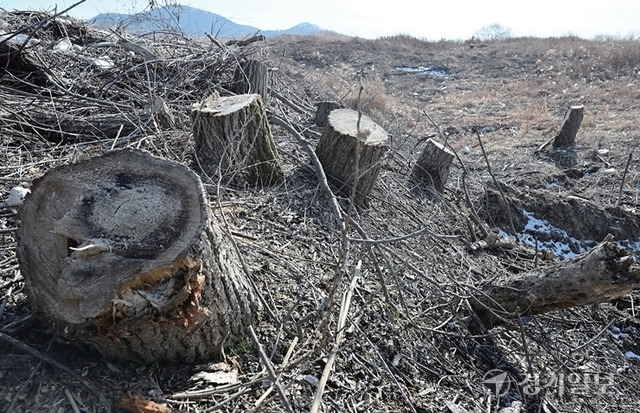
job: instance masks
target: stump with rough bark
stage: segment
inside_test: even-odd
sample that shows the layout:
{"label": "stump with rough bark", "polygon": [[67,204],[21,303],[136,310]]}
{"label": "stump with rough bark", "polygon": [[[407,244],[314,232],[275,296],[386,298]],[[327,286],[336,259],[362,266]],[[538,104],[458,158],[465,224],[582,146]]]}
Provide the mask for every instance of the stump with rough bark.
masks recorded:
{"label": "stump with rough bark", "polygon": [[359,113],[349,109],[337,109],[330,113],[327,124],[316,148],[316,154],[328,179],[344,197],[349,197],[355,181],[356,192],[354,202],[357,207],[367,207],[370,194],[375,184],[380,168],[380,161],[387,148],[388,134],[369,118],[363,115],[358,123]]}
{"label": "stump with rough bark", "polygon": [[321,101],[316,104],[317,108],[315,116],[315,122],[317,126],[321,127],[325,127],[330,113],[336,109],[341,109],[345,107],[338,102],[328,101]]}
{"label": "stump with rough bark", "polygon": [[198,166],[210,178],[221,177],[223,182],[254,185],[269,185],[280,182],[283,177],[282,164],[274,143],[262,99],[258,94],[247,94],[228,97],[213,96],[194,106],[192,113],[193,125],[193,135]]}
{"label": "stump with rough bark", "polygon": [[268,82],[268,69],[266,64],[256,60],[248,60],[240,63],[236,68],[230,89],[233,92],[239,94],[245,94],[254,93],[259,94],[264,102],[267,102]]}
{"label": "stump with rough bark", "polygon": [[553,148],[564,147],[573,147],[575,143],[575,139],[583,118],[584,116],[584,105],[579,105],[577,106],[571,106],[565,116],[561,130],[558,135],[554,137],[553,144]]}
{"label": "stump with rough bark", "polygon": [[424,182],[428,185],[433,186],[438,192],[443,193],[448,178],[451,165],[455,155],[448,149],[439,143],[428,138],[426,145],[413,170],[413,176],[419,180]]}
{"label": "stump with rough bark", "polygon": [[125,150],[108,152],[102,156],[51,170],[35,182],[23,206],[19,233],[18,256],[29,300],[35,313],[53,330],[62,336],[92,344],[106,357],[144,362],[163,360],[174,362],[216,358],[223,347],[231,346],[246,335],[246,328],[255,321],[260,309],[256,295],[240,266],[235,251],[212,217],[202,184],[195,173],[183,165],[155,157],[143,151]]}

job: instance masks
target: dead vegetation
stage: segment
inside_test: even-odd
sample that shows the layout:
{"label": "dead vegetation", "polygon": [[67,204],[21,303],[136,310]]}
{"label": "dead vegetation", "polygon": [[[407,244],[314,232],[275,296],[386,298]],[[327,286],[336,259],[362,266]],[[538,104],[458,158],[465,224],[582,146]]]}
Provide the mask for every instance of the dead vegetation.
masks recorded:
{"label": "dead vegetation", "polygon": [[[616,301],[523,318],[488,331],[478,321],[470,303],[486,282],[541,267],[557,259],[536,247],[472,249],[471,245],[495,227],[509,233],[505,212],[511,207],[517,231],[527,232],[526,212],[551,222],[555,229],[528,232],[536,242],[599,241],[610,231],[637,249],[640,168],[634,158],[617,202],[627,155],[637,148],[638,77],[640,49],[636,40],[515,39],[483,44],[422,41],[402,36],[371,41],[334,36],[281,38],[239,47],[169,35],[132,36],[95,30],[70,19],[31,13],[1,14],[5,32],[20,35],[0,40],[0,150],[0,186],[4,199],[14,185],[27,186],[50,168],[115,148],[134,147],[195,167],[190,118],[191,105],[215,92],[226,94],[237,64],[248,56],[266,61],[272,69],[268,109],[296,131],[271,124],[286,173],[282,183],[270,189],[255,189],[220,185],[217,180],[204,182],[217,217],[234,239],[269,311],[243,343],[221,353],[219,362],[187,366],[158,363],[148,366],[105,360],[90,348],[53,336],[30,313],[15,253],[18,210],[7,205],[0,209],[0,406],[2,411],[68,411],[74,402],[83,411],[105,411],[153,400],[175,411],[308,411],[322,387],[322,411],[374,411],[498,411],[510,406],[517,412],[594,411],[638,411],[637,383],[640,378],[640,325],[635,308],[636,292]],[[313,125],[314,101],[333,99],[353,107],[362,84],[362,110],[392,134],[392,147],[385,159],[369,209],[345,217],[346,199],[329,199],[305,150],[316,145],[320,131]],[[447,139],[465,164],[456,163],[443,196],[415,185],[409,175],[427,136]],[[584,103],[586,114],[579,136],[576,165],[566,169],[534,150],[556,131],[569,104]],[[501,204],[481,153],[477,133],[482,137],[493,171],[511,201]],[[156,97],[163,98],[175,122],[162,125],[150,105]],[[498,370],[506,375],[508,389],[484,383]],[[592,231],[566,219],[582,215],[582,222],[599,217]],[[336,360],[324,387],[319,384],[328,361]],[[440,124],[441,137],[427,115]],[[555,199],[562,207],[546,211]]]}

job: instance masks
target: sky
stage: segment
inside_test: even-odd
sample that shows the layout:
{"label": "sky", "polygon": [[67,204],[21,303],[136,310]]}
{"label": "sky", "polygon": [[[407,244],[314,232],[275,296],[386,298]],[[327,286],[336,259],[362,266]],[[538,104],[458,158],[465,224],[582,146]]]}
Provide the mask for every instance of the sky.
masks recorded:
{"label": "sky", "polygon": [[[184,0],[179,3],[213,12],[238,23],[251,25],[264,30],[286,29],[303,22],[313,23],[323,28],[348,35],[369,38],[399,34],[405,34],[428,40],[452,39],[457,40],[469,39],[481,28],[495,23],[511,30],[512,36],[535,36],[540,37],[574,35],[586,38],[592,38],[599,35],[640,37],[640,0],[585,0],[581,2],[556,0],[521,1],[513,0],[443,0],[438,2],[413,0],[246,0]],[[69,12],[73,17],[88,18],[107,12],[133,13],[147,8],[150,0],[87,0]],[[0,7],[10,10],[15,9],[52,10],[57,6],[59,11],[77,2],[72,0],[0,0]],[[158,4],[172,3],[170,0],[154,0]]]}

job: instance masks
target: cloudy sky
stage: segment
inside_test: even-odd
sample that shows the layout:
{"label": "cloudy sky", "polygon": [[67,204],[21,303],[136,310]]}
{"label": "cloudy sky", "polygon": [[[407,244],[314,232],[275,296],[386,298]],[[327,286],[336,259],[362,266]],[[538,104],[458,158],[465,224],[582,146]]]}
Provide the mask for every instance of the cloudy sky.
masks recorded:
{"label": "cloudy sky", "polygon": [[[222,15],[237,23],[248,24],[265,30],[290,28],[301,22],[309,22],[344,34],[370,38],[402,33],[429,40],[469,38],[482,27],[495,23],[510,29],[515,36],[560,36],[570,34],[588,38],[598,35],[627,36],[632,35],[640,38],[640,0],[584,0],[580,1],[544,0],[524,2],[509,0],[446,0],[442,1],[396,0],[387,1],[355,0],[185,0],[181,3]],[[145,9],[149,4],[149,0],[87,0],[69,13],[78,18],[90,18],[100,13],[111,12],[131,13]],[[68,0],[0,0],[0,7],[7,9],[63,9],[78,1]],[[165,4],[171,0],[155,0],[156,4]]]}

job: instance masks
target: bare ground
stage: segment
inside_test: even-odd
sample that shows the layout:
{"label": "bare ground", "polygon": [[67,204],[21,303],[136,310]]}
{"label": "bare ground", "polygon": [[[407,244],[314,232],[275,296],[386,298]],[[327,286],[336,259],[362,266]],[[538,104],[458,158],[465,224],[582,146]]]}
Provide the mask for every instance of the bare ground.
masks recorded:
{"label": "bare ground", "polygon": [[[349,250],[349,273],[335,283],[343,237],[304,150],[283,128],[271,125],[287,171],[283,184],[269,189],[231,188],[205,182],[216,215],[234,238],[275,317],[266,316],[256,328],[260,342],[280,376],[278,383],[293,411],[309,410],[330,351],[337,350],[337,360],[323,395],[322,411],[441,411],[445,412],[500,411],[638,411],[637,383],[640,378],[640,325],[636,313],[637,293],[609,302],[528,317],[488,331],[477,330],[469,300],[487,280],[531,270],[580,252],[611,234],[639,252],[640,164],[633,157],[623,182],[628,155],[638,146],[640,45],[633,39],[518,39],[482,44],[466,42],[425,42],[402,36],[372,41],[330,35],[273,39],[242,48],[173,37],[130,37],[156,55],[156,60],[146,62],[119,46],[89,47],[70,55],[54,46],[64,39],[83,47],[114,39],[110,33],[89,30],[76,22],[59,19],[30,31],[40,43],[27,48],[0,80],[1,165],[0,182],[4,202],[12,186],[25,185],[55,166],[98,154],[112,147],[139,147],[163,157],[192,165],[189,107],[228,83],[239,58],[259,58],[271,67],[269,111],[289,120],[314,147],[320,130],[313,124],[314,102],[333,99],[353,108],[362,84],[362,109],[393,136],[370,207],[354,217],[361,230],[351,229],[348,237],[387,240],[427,228],[421,235],[372,247],[353,241]],[[31,313],[17,262],[15,228],[20,225],[16,207],[0,208],[0,411],[70,412],[73,399],[81,411],[104,411],[129,394],[166,405],[174,411],[285,411],[285,401],[272,385],[251,338],[220,355],[222,364],[172,365],[157,363],[149,366],[106,360],[89,347],[53,335]],[[554,250],[554,261],[537,260],[535,248],[471,250],[472,237],[481,236],[479,227],[469,229],[461,162],[456,162],[442,197],[413,183],[409,174],[428,136],[443,140],[428,116],[436,123],[467,169],[466,189],[475,212],[487,225],[509,234],[506,209],[512,211],[516,231]],[[566,109],[573,104],[585,104],[585,114],[573,157],[545,156],[534,151],[558,131]],[[110,138],[103,131],[86,129],[68,134],[53,119],[72,114],[75,122],[89,122],[91,115],[134,113],[131,130]],[[359,260],[362,265],[349,310],[343,343],[333,348],[339,303],[330,314],[318,310],[333,290],[340,299]],[[177,116],[174,126],[163,128],[140,115],[150,95],[162,96]],[[44,19],[43,15],[3,16],[14,30]],[[496,397],[495,388],[482,382],[498,369],[510,383]],[[508,206],[499,202],[486,162],[509,197]],[[43,360],[42,353],[74,372],[76,377]],[[99,68],[93,59],[109,56],[114,67]],[[524,210],[549,227],[527,228],[531,220]],[[483,158],[478,134],[488,154]]]}

